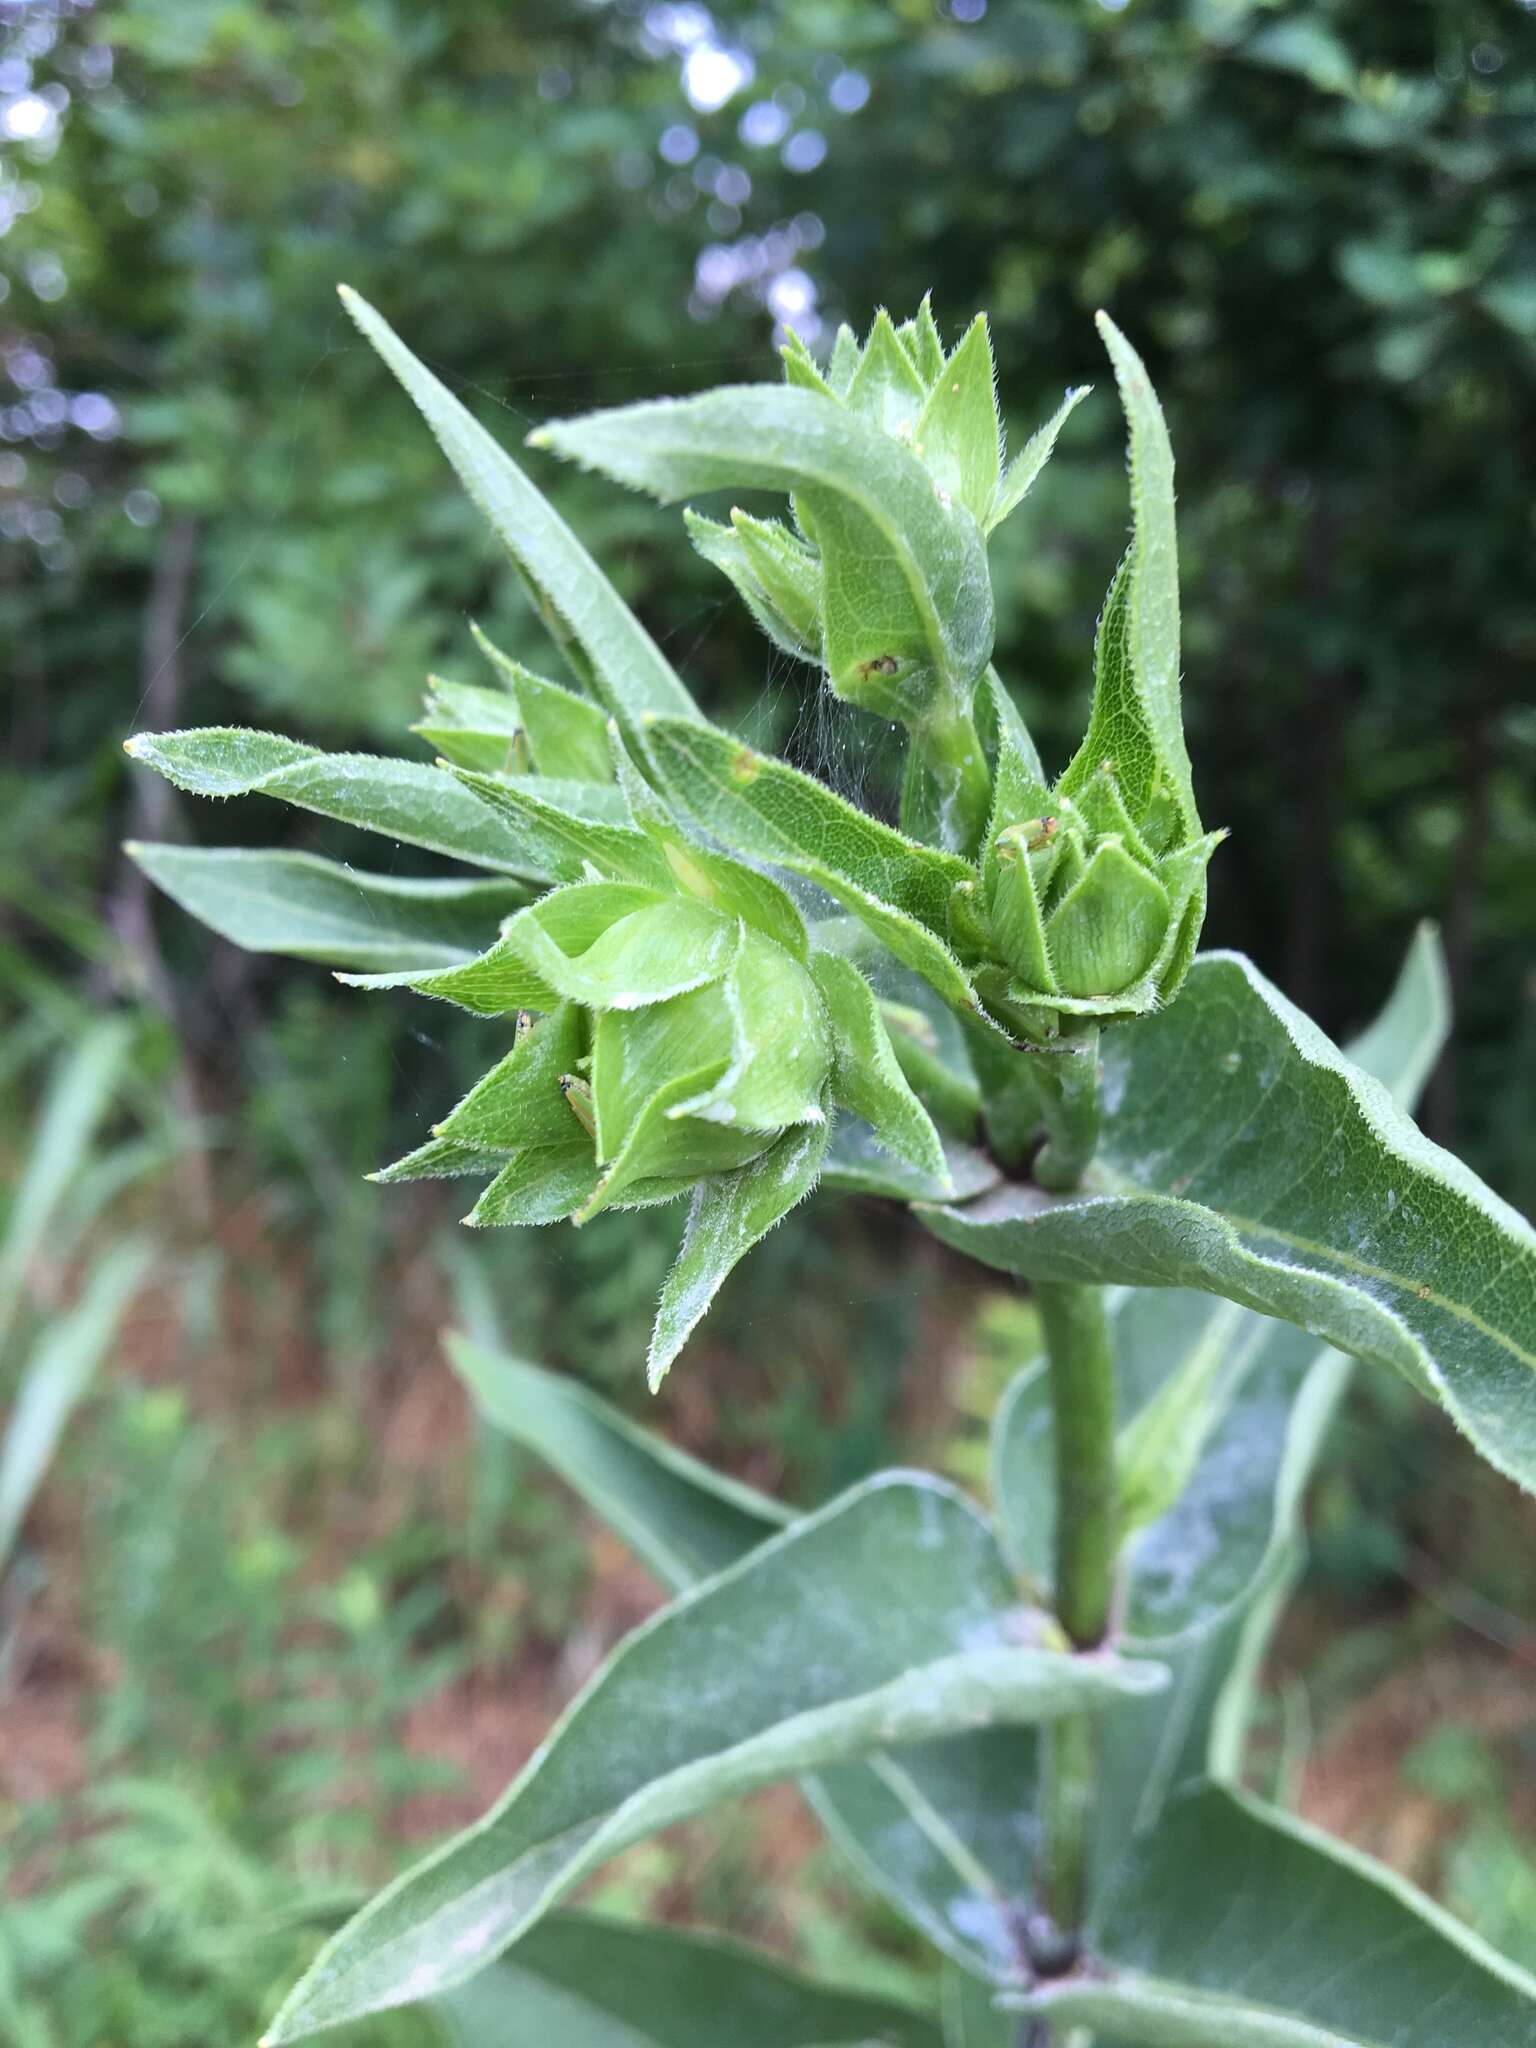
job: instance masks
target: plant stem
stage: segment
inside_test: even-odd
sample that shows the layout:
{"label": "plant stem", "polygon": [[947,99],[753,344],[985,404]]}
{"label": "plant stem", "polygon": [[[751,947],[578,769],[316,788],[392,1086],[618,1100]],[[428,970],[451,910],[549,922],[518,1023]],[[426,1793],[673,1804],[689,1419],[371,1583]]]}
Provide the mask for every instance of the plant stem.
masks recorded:
{"label": "plant stem", "polygon": [[1113,1357],[1102,1289],[1084,1284],[1040,1282],[1033,1290],[1047,1345],[1056,1452],[1055,1586],[1057,1615],[1076,1648],[1093,1648],[1102,1642],[1108,1627],[1118,1533]]}
{"label": "plant stem", "polygon": [[1099,1033],[1094,1026],[1072,1040],[1068,1049],[1035,1057],[1035,1076],[1040,1085],[1048,1138],[1034,1162],[1034,1176],[1039,1185],[1053,1192],[1069,1192],[1077,1187],[1096,1150],[1100,1128],[1099,1075]]}
{"label": "plant stem", "polygon": [[[1113,1356],[1103,1293],[1100,1288],[1070,1283],[1037,1283],[1034,1294],[1046,1338],[1055,1440],[1056,1506],[1054,1578],[1056,1613],[1065,1632],[1076,1649],[1093,1649],[1104,1641],[1110,1620],[1118,1535]],[[1079,1935],[1084,1918],[1096,1775],[1095,1726],[1091,1716],[1074,1714],[1048,1725],[1042,1749],[1040,1900],[1057,1933],[1070,1945]]]}
{"label": "plant stem", "polygon": [[913,740],[937,788],[944,845],[968,858],[975,854],[985,834],[990,815],[992,795],[991,775],[970,710],[957,708],[944,716],[932,716],[913,729]]}

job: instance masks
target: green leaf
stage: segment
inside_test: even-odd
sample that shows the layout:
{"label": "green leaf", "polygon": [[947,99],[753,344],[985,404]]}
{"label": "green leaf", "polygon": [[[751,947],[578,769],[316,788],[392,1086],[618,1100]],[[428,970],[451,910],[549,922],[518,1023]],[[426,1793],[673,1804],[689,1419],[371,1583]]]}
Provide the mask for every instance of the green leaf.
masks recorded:
{"label": "green leaf", "polygon": [[[588,880],[593,870],[610,878],[639,882],[665,891],[670,885],[666,863],[648,837],[629,823],[620,791],[607,786],[536,783],[532,778],[499,778],[465,770],[452,771],[464,794],[489,808],[512,838],[540,863],[541,871],[561,882]],[[595,792],[602,796],[600,806],[590,801]]]}
{"label": "green leaf", "polygon": [[560,1081],[576,1070],[583,1050],[580,1014],[574,1004],[563,1002],[542,1017],[433,1129],[432,1141],[376,1176],[385,1181],[492,1171],[496,1176],[466,1220],[476,1225],[550,1223],[571,1215],[590,1195],[598,1177],[594,1145],[564,1099]]}
{"label": "green leaf", "polygon": [[976,1000],[967,977],[938,932],[946,927],[949,890],[972,871],[960,858],[921,845],[864,814],[808,776],[709,727],[686,727],[659,721],[648,727],[649,755],[674,801],[725,842],[814,881],[854,914],[902,964],[928,981],[953,1007],[976,1010]]}
{"label": "green leaf", "polygon": [[352,290],[340,288],[345,309],[398,378],[423,415],[468,492],[537,592],[569,630],[590,662],[593,680],[607,709],[632,729],[647,711],[686,719],[698,715],[690,694],[572,532],[504,450],[399,339],[378,313]]}
{"label": "green leaf", "polygon": [[823,1186],[843,1192],[872,1195],[908,1202],[969,1198],[997,1185],[1002,1175],[987,1154],[966,1143],[947,1138],[942,1141],[946,1181],[955,1191],[951,1198],[941,1194],[944,1183],[896,1158],[878,1140],[872,1128],[862,1120],[839,1117],[823,1165]]}
{"label": "green leaf", "polygon": [[343,984],[368,990],[404,989],[450,1003],[478,1015],[509,1015],[524,1010],[547,1011],[555,1006],[557,994],[527,963],[519,949],[502,937],[482,954],[455,967],[422,972],[411,968],[378,973],[338,973],[336,977]]}
{"label": "green leaf", "polygon": [[506,1948],[582,1877],[624,1846],[722,1800],[822,1764],[988,1722],[1028,1724],[1160,1683],[1155,1667],[1017,1646],[1016,1589],[986,1523],[956,1494],[935,1481],[887,1474],[792,1526],[631,1633],[601,1667],[495,1810],[387,1889],[331,1941],[280,2012],[268,2038],[272,2045],[454,1987]]}
{"label": "green leaf", "polygon": [[[981,1729],[904,1749],[900,1756],[839,1765],[803,1782],[803,1789],[828,1832],[862,1876],[945,1950],[1004,1980],[1015,1970],[1012,1901],[1030,1893],[1030,1844],[1013,1817],[1027,1802],[1033,1763],[1027,1731]],[[547,1460],[658,1576],[679,1589],[748,1553],[784,1524],[783,1507],[699,1465],[584,1390],[450,1336],[449,1353],[487,1416]]]}
{"label": "green leaf", "polygon": [[401,878],[374,874],[312,855],[252,849],[129,843],[124,850],[165,894],[225,938],[251,952],[274,953],[362,970],[429,969],[462,964],[481,951],[504,917],[526,902],[528,891],[513,881]]}
{"label": "green leaf", "polygon": [[811,960],[812,972],[831,1021],[834,1053],[833,1100],[869,1124],[887,1150],[942,1186],[950,1184],[944,1151],[939,1135],[899,1066],[872,990],[856,967],[838,955],[818,951]]}
{"label": "green leaf", "polygon": [[1180,695],[1180,622],[1173,455],[1163,415],[1141,359],[1105,313],[1099,313],[1096,322],[1112,361],[1130,431],[1130,468],[1134,537],[1131,553],[1128,626],[1131,671],[1161,775],[1172,796],[1188,838],[1196,837],[1200,829],[1182,723]]}
{"label": "green leaf", "polygon": [[1503,1959],[1391,1872],[1290,1818],[1224,1788],[1208,1787],[1182,1797],[1131,1854],[1093,1916],[1089,1939],[1096,1966],[1091,1977],[1060,1979],[1018,2002],[1063,2032],[1086,2025],[1137,2048],[1441,2048],[1465,2042],[1483,2048],[1524,2048],[1536,2023],[1536,1981]]}
{"label": "green leaf", "polygon": [[470,629],[478,647],[499,673],[510,692],[520,727],[526,738],[533,767],[539,775],[551,778],[602,783],[612,780],[607,738],[607,716],[602,708],[558,684],[540,676],[503,654],[473,622]]}
{"label": "green leaf", "polygon": [[0,1445],[0,1576],[4,1571],[30,1503],[44,1480],[69,1419],[84,1398],[150,1261],[146,1247],[131,1241],[114,1246],[92,1268],[78,1301],[46,1325],[14,1384],[14,1395]]}
{"label": "green leaf", "polygon": [[557,993],[595,1009],[638,1009],[718,980],[728,971],[741,946],[741,925],[686,897],[658,898],[631,884],[576,883],[551,893],[510,920],[504,937]]}
{"label": "green leaf", "polygon": [[780,1503],[724,1476],[672,1446],[662,1435],[642,1428],[580,1384],[451,1333],[444,1339],[448,1356],[487,1422],[533,1451],[564,1478],[664,1583],[677,1592],[729,1565],[785,1526],[791,1515]]}
{"label": "green leaf", "polygon": [[733,1268],[816,1184],[828,1144],[829,1124],[825,1121],[792,1128],[762,1155],[736,1171],[702,1181],[694,1195],[682,1246],[663,1286],[647,1360],[648,1385],[656,1389]]}
{"label": "green leaf", "polygon": [[1426,922],[1417,927],[1390,998],[1372,1024],[1347,1046],[1348,1058],[1387,1088],[1400,1108],[1411,1114],[1448,1037],[1451,1024],[1450,993],[1445,958],[1434,926]]}
{"label": "green leaf", "polygon": [[1107,594],[1095,634],[1093,699],[1087,735],[1058,784],[1061,796],[1076,797],[1108,763],[1112,766],[1115,781],[1133,817],[1145,814],[1158,784],[1157,738],[1149,726],[1135,680],[1130,651],[1130,602],[1134,549],[1121,558]]}
{"label": "green leaf", "polygon": [[1112,1114],[1087,1191],[1064,1198],[1013,1185],[968,1206],[924,1212],[939,1236],[989,1263],[1036,1278],[1199,1288],[1302,1326],[1344,1351],[1394,1368],[1441,1403],[1496,1467],[1536,1488],[1536,1232],[1457,1161],[1422,1137],[1379,1083],[1360,1071],[1240,957],[1216,954],[1197,961],[1180,999],[1167,1010],[1105,1037],[1104,1090]]}
{"label": "green leaf", "polygon": [[1001,429],[997,406],[992,348],[985,315],[978,315],[934,383],[915,430],[915,450],[951,499],[963,503],[985,533],[989,526],[1001,475]]}
{"label": "green leaf", "polygon": [[486,867],[539,880],[545,872],[532,862],[523,842],[448,772],[425,764],[361,754],[330,754],[271,733],[216,728],[134,737],[125,744],[130,756],[155,768],[176,786],[200,795],[218,797],[263,793],[345,823]]}
{"label": "green leaf", "polygon": [[908,2007],[814,1981],[737,1942],[679,1930],[563,1913],[544,1919],[507,1958],[431,2004],[447,2028],[450,2048],[719,2048],[721,2015],[728,2015],[732,2048],[942,2048],[933,2019]]}
{"label": "green leaf", "polygon": [[422,720],[409,728],[439,755],[454,764],[489,772],[514,773],[529,766],[525,745],[520,751],[521,728],[516,703],[503,694],[430,676]]}
{"label": "green leaf", "polygon": [[658,721],[648,727],[649,748],[661,778],[674,800],[729,844],[795,871],[834,876],[940,933],[946,928],[949,894],[955,882],[966,879],[972,871],[959,857],[920,845],[854,807],[809,776],[772,757],[760,754],[717,728]]}
{"label": "green leaf", "polygon": [[993,815],[988,835],[989,843],[1000,829],[1040,815],[1046,807],[1049,789],[1036,747],[1009,691],[993,667],[989,666],[983,687],[996,730],[997,757],[994,778]]}
{"label": "green leaf", "polygon": [[990,653],[994,620],[984,548],[972,521],[946,514],[922,465],[906,447],[824,395],[796,388],[740,385],[686,399],[636,405],[546,427],[537,438],[568,456],[668,502],[702,492],[746,486],[793,492],[811,521],[823,564],[824,654],[834,687],[855,700],[871,664],[894,661],[919,695],[934,682],[954,702],[965,702]]}
{"label": "green leaf", "polygon": [[730,579],[765,635],[793,658],[817,662],[821,656],[821,565],[805,544],[778,522],[758,520],[735,508],[727,528],[688,509],[683,518],[696,551]]}
{"label": "green leaf", "polygon": [[1023,501],[1050,458],[1061,430],[1079,403],[1090,395],[1093,386],[1068,388],[1061,407],[1029,440],[1009,465],[1000,483],[986,529],[990,533]]}

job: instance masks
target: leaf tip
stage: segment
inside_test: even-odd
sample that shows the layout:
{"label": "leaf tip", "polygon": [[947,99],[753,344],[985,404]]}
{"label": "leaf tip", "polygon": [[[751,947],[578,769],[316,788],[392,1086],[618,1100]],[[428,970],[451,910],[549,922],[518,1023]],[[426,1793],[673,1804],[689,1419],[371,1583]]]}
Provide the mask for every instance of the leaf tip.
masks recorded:
{"label": "leaf tip", "polygon": [[123,750],[131,757],[135,759],[141,759],[145,757],[147,751],[148,735],[136,734],[130,736],[122,742]]}
{"label": "leaf tip", "polygon": [[547,425],[533,429],[525,438],[525,445],[537,449],[550,449],[554,444],[554,436],[551,428]]}

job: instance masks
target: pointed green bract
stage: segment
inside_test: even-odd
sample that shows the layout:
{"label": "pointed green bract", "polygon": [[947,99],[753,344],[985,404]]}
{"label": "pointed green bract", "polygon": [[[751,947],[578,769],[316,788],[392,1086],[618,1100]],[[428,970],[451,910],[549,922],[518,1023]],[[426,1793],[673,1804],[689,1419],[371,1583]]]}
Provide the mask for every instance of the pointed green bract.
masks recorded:
{"label": "pointed green bract", "polygon": [[[708,1806],[802,1770],[963,1729],[980,1718],[1025,1724],[1154,1688],[1162,1679],[1157,1667],[1015,1646],[1010,1629],[1016,1591],[989,1529],[966,1503],[940,1482],[887,1475],[795,1524],[631,1633],[598,1672],[501,1802],[484,1820],[396,1881],[326,1947],[276,2019],[268,2039],[275,2044],[456,1986],[508,1947],[590,1870],[625,1846]],[[896,1584],[900,1601],[880,1596]]]}
{"label": "pointed green bract", "polygon": [[607,740],[607,715],[602,708],[561,685],[536,674],[503,654],[473,622],[470,629],[480,650],[495,669],[509,693],[519,729],[524,733],[533,770],[546,778],[603,782],[611,779]]}
{"label": "pointed green bract", "polygon": [[821,565],[804,544],[777,522],[753,519],[739,510],[732,511],[730,526],[722,526],[686,509],[684,516],[689,537],[700,554],[729,578],[767,637],[789,655],[807,661],[820,659],[822,580]]}
{"label": "pointed green bract", "polygon": [[502,1016],[525,1010],[546,1011],[556,1006],[557,993],[530,967],[520,950],[501,937],[481,954],[456,967],[428,970],[413,968],[367,973],[339,972],[336,978],[345,985],[368,990],[408,989],[429,998],[450,1003],[480,1016]]}
{"label": "pointed green bract", "polygon": [[608,710],[632,727],[646,711],[685,718],[698,716],[691,696],[579,541],[505,451],[400,340],[379,314],[356,293],[343,286],[340,293],[347,311],[396,376],[423,415],[464,486],[540,596],[547,601],[583,649]]}
{"label": "pointed green bract", "polygon": [[700,1183],[693,1199],[683,1243],[663,1287],[647,1361],[647,1379],[654,1392],[731,1272],[741,1259],[816,1186],[827,1147],[830,1121],[825,1120],[787,1131],[767,1152],[733,1173]]}
{"label": "pointed green bract", "polygon": [[857,366],[843,396],[848,409],[897,439],[912,442],[925,397],[925,388],[910,354],[899,338],[888,313],[882,308],[876,315]]}
{"label": "pointed green bract", "polygon": [[811,968],[832,1026],[834,1052],[833,1093],[836,1103],[867,1122],[883,1145],[921,1172],[944,1184],[950,1180],[941,1139],[898,1064],[872,990],[854,965],[833,953],[815,953]]}
{"label": "pointed green bract", "polygon": [[1079,403],[1091,394],[1092,386],[1069,388],[1058,411],[1029,440],[1010,464],[1000,481],[986,529],[991,532],[1019,505],[1037,480],[1053,452],[1061,430]]}
{"label": "pointed green bract", "polygon": [[1099,313],[1097,323],[1114,368],[1130,432],[1129,460],[1134,533],[1131,556],[1128,621],[1130,665],[1161,773],[1189,838],[1200,830],[1183,732],[1180,696],[1180,623],[1172,450],[1162,412],[1142,361],[1107,315]]}
{"label": "pointed green bract", "polygon": [[996,403],[995,372],[986,318],[979,314],[935,381],[915,430],[916,451],[950,497],[965,506],[984,532],[989,527],[1001,474],[1001,427]]}

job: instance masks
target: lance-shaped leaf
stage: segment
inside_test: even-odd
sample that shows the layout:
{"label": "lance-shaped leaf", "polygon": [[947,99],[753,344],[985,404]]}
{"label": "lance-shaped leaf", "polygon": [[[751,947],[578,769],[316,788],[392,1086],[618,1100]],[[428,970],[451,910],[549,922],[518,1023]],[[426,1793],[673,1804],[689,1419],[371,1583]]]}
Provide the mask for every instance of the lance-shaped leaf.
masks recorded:
{"label": "lance-shaped leaf", "polygon": [[1198,960],[1181,997],[1167,1010],[1105,1038],[1103,1086],[1113,1113],[1087,1191],[1063,1198],[1013,1185],[966,1207],[924,1212],[940,1237],[984,1260],[1031,1277],[1151,1286],[1194,1286],[1299,1325],[1344,1351],[1392,1367],[1441,1402],[1492,1463],[1528,1487],[1536,1487],[1536,1233],[1466,1168],[1420,1135],[1382,1086],[1353,1065],[1241,957],[1216,954]]}
{"label": "lance-shaped leaf", "polygon": [[1091,394],[1092,386],[1068,388],[1061,407],[1028,441],[1009,465],[999,485],[985,530],[992,531],[1023,501],[1049,460],[1063,426],[1081,401]]}
{"label": "lance-shaped leaf", "polygon": [[700,1183],[695,1192],[681,1248],[663,1286],[647,1360],[648,1382],[654,1392],[735,1265],[816,1186],[828,1144],[830,1122],[825,1120],[790,1129],[760,1157],[733,1172],[717,1175]]}
{"label": "lance-shaped leaf", "polygon": [[905,2005],[817,1982],[735,1941],[673,1929],[561,1912],[546,1919],[505,1959],[431,2004],[448,2033],[448,2048],[693,2048],[716,2048],[721,2015],[728,2015],[732,2048],[949,2048],[932,2018]]}
{"label": "lance-shaped leaf", "polygon": [[[360,754],[331,754],[276,735],[240,729],[207,729],[132,737],[125,750],[191,793],[213,797],[264,793],[329,818],[486,867],[540,880],[547,874],[505,819],[489,814],[453,774],[426,764]],[[616,815],[615,792],[590,793],[579,785],[534,785],[552,801],[587,810],[591,802],[601,801]]]}
{"label": "lance-shaped leaf", "polygon": [[[1035,1759],[1027,1730],[980,1728],[860,1762],[841,1764],[802,1780],[802,1789],[831,1838],[861,1876],[949,1955],[1003,1983],[1017,1975],[1015,1902],[1031,1893],[1032,1829],[1028,1821]],[[783,1526],[785,1509],[673,1450],[662,1437],[638,1428],[597,1396],[451,1336],[447,1348],[487,1418],[545,1458],[665,1582],[680,1589],[752,1550]],[[1133,1701],[1105,1708],[1118,1722]]]}
{"label": "lance-shaped leaf", "polygon": [[340,288],[346,310],[397,377],[422,414],[466,488],[542,601],[548,604],[581,648],[606,707],[631,729],[646,711],[687,718],[699,715],[688,691],[573,533],[507,453],[428,369],[408,350],[380,315],[352,290]]}
{"label": "lance-shaped leaf", "polygon": [[1098,329],[1112,360],[1130,432],[1129,460],[1134,537],[1130,556],[1128,622],[1130,669],[1159,769],[1189,839],[1200,831],[1183,728],[1180,694],[1180,621],[1172,449],[1162,412],[1141,359],[1106,313],[1097,314]]}
{"label": "lance-shaped leaf", "polygon": [[1092,1972],[1047,1983],[1021,2003],[1062,2032],[1084,2025],[1130,2048],[1443,2048],[1465,2042],[1483,2048],[1525,2048],[1536,2025],[1536,1980],[1500,1957],[1391,1872],[1287,1816],[1225,1789],[1210,1787],[1177,1800],[1132,1854],[1097,1909],[1089,1932]]}
{"label": "lance-shaped leaf", "polygon": [[502,822],[503,829],[539,861],[542,872],[562,881],[580,881],[596,873],[665,889],[670,885],[666,864],[647,836],[631,825],[621,791],[601,785],[547,785],[530,778],[494,777],[467,770],[454,770],[454,777],[470,801],[479,801]]}
{"label": "lance-shaped leaf", "polygon": [[942,1141],[903,1074],[871,988],[857,968],[836,954],[819,952],[812,956],[812,971],[832,1025],[834,1059],[833,1100],[869,1124],[883,1146],[927,1177],[947,1187],[949,1179]]}
{"label": "lance-shaped leaf", "polygon": [[1020,1646],[1012,1580],[988,1527],[958,1495],[933,1480],[886,1474],[788,1529],[633,1632],[606,1661],[496,1809],[386,1890],[328,1945],[280,2013],[269,2038],[273,2044],[453,1987],[506,1948],[583,1875],[625,1845],[719,1801],[808,1768],[985,1722],[1028,1724],[1161,1682],[1157,1668]]}
{"label": "lance-shaped leaf", "polygon": [[501,678],[511,698],[534,770],[544,777],[603,783],[612,779],[607,742],[608,717],[600,706],[527,669],[498,649],[476,625],[470,627],[477,645]]}
{"label": "lance-shaped leaf", "polygon": [[719,1473],[676,1448],[576,1382],[450,1333],[444,1343],[449,1357],[487,1422],[534,1452],[564,1478],[668,1587],[678,1592],[732,1563],[783,1528],[792,1516],[780,1503]]}
{"label": "lance-shaped leaf", "polygon": [[459,965],[480,952],[503,919],[527,900],[527,890],[514,881],[401,878],[374,874],[312,855],[256,849],[200,848],[168,844],[129,843],[124,850],[162,891],[217,933],[252,952],[279,954],[362,970],[431,969]]}
{"label": "lance-shaped leaf", "polygon": [[876,665],[888,691],[910,680],[918,697],[938,690],[954,704],[965,700],[990,655],[994,625],[984,546],[972,519],[945,511],[921,462],[897,440],[817,391],[765,386],[725,387],[694,398],[637,405],[547,426],[534,439],[666,502],[714,490],[747,486],[792,492],[811,521],[823,566],[824,656],[835,688],[856,698]]}

